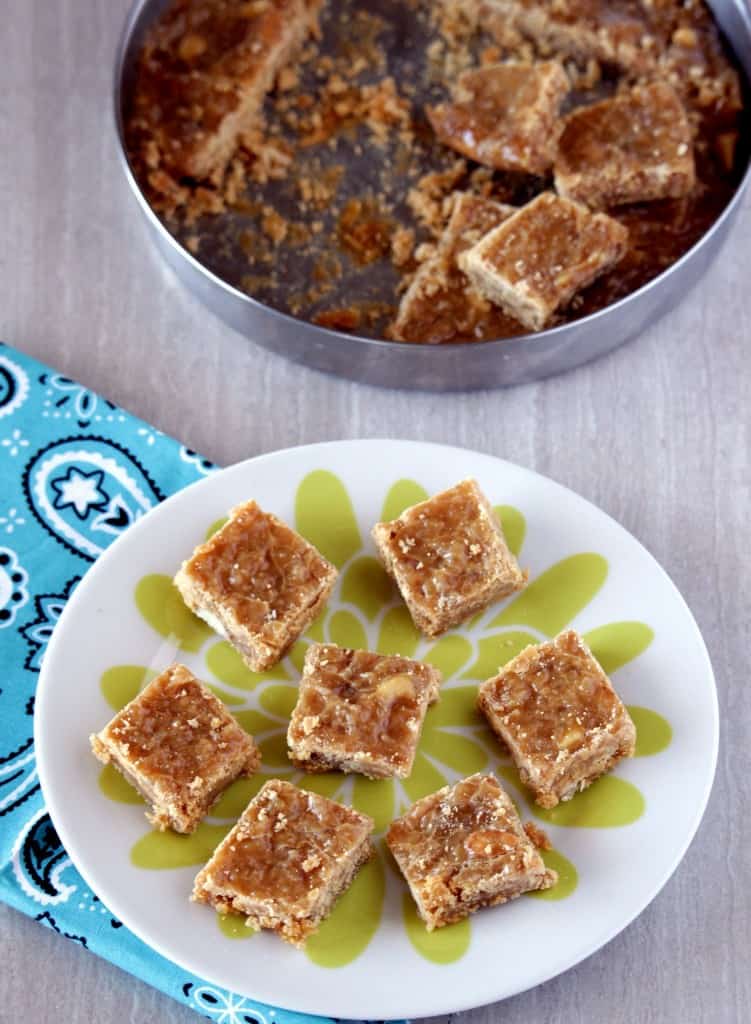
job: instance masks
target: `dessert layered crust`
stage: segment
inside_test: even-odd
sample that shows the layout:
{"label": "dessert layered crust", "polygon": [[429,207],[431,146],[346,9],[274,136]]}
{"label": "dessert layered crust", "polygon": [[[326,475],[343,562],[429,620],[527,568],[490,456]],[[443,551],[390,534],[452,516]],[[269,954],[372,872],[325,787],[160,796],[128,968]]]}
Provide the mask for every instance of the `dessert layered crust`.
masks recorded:
{"label": "dessert layered crust", "polygon": [[438,699],[442,676],[437,668],[398,656],[388,656],[342,648],[332,644],[312,644],[306,653],[298,701],[291,718],[288,734],[290,757],[295,765],[309,772],[336,770],[359,773],[372,778],[407,777],[411,771],[427,707]]}
{"label": "dessert layered crust", "polygon": [[263,512],[253,500],[232,510],[227,524],[205,543],[198,547],[177,573],[174,581],[188,607],[234,646],[252,670],[261,671],[275,664],[321,610],[336,580],[337,571],[302,537],[273,515]]}
{"label": "dessert layered crust", "polygon": [[608,678],[584,642],[574,630],[566,630],[550,642],[526,648],[494,677],[484,682],[479,689],[478,706],[499,738],[506,744],[517,767],[522,781],[533,790],[537,804],[549,808],[569,799],[635,750],[636,732],[633,722]]}
{"label": "dessert layered crust", "polygon": [[549,322],[555,311],[570,301],[575,294],[620,260],[627,250],[628,230],[612,218],[602,213],[593,214],[586,207],[546,191],[520,209],[458,258],[460,266],[479,290],[532,330],[542,330]]}
{"label": "dessert layered crust", "polygon": [[692,131],[684,106],[672,86],[662,82],[655,82],[603,101],[574,111],[566,118],[555,165],[555,185],[559,194],[584,203],[592,208],[669,198],[679,198],[690,194],[695,185],[695,174]]}
{"label": "dessert layered crust", "polygon": [[263,100],[281,70],[290,62],[308,35],[315,30],[321,0],[210,0],[174,0],[149,32],[137,65],[131,112],[128,120],[129,150],[145,167],[150,183],[158,193],[169,191],[169,184],[185,179],[218,181],[242,134],[248,132],[259,122]]}
{"label": "dessert layered crust", "polygon": [[224,789],[239,776],[252,774],[260,764],[260,755],[252,739],[227,711],[221,701],[183,665],[173,665],[155,679],[99,733],[91,737],[91,746],[96,757],[105,764],[112,764],[140,793],[151,807],[146,816],[151,823],[163,830],[169,828],[181,833],[192,832]]}
{"label": "dessert layered crust", "polygon": [[[393,822],[387,834],[387,843],[409,886],[421,917],[429,930],[461,920],[482,907],[498,905],[529,891],[549,888],[557,882],[557,873],[547,869],[535,845],[525,831],[509,797],[494,776],[477,774],[420,800],[402,817]],[[540,842],[547,846],[547,838],[541,833]]]}
{"label": "dessert layered crust", "polygon": [[271,780],[265,784],[195,879],[192,897],[195,901],[206,903],[223,913],[245,914],[247,926],[272,930],[292,944],[301,947],[330,911],[337,898],[348,888],[360,866],[368,860],[372,851],[370,837],[374,823],[367,816],[314,793],[308,793],[280,780]]}
{"label": "dessert layered crust", "polygon": [[569,90],[568,78],[558,61],[535,63],[508,62],[466,71],[459,76],[452,101],[427,108],[427,115],[438,138],[446,145],[477,162],[499,170],[544,174],[553,163],[556,141],[560,127],[558,117],[559,107]]}
{"label": "dessert layered crust", "polygon": [[524,327],[482,296],[457,265],[457,257],[514,212],[516,208],[473,194],[459,192],[451,196],[451,214],[433,255],[421,265],[401,300],[397,316],[390,330],[390,336],[395,340],[420,343],[437,343],[462,340],[471,341],[492,339],[522,333]]}
{"label": "dessert layered crust", "polygon": [[394,579],[417,627],[428,636],[438,635],[496,601],[523,587],[527,579],[506,544],[501,527],[488,501],[474,480],[465,480],[453,487],[408,509],[395,521],[376,524],[372,533],[379,554],[387,571]]}

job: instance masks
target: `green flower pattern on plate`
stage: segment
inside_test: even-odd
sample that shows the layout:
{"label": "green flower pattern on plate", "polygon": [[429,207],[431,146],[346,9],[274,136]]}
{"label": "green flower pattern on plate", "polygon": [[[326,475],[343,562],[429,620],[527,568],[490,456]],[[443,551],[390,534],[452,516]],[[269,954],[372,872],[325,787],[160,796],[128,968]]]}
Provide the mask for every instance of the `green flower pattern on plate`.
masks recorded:
{"label": "green flower pattern on plate", "polygon": [[[516,803],[547,824],[565,828],[627,827],[644,813],[645,798],[633,784],[611,773],[565,804],[547,812],[535,804],[475,707],[477,684],[494,673],[529,644],[554,636],[583,610],[607,582],[608,563],[599,553],[583,552],[561,560],[539,575],[516,597],[475,617],[464,629],[429,642],[416,629],[393,584],[376,559],[366,551],[350,497],[341,479],[323,468],[310,473],[299,483],[295,504],[295,527],[341,570],[340,580],[327,608],[277,666],[264,673],[251,672],[233,648],[187,610],[168,576],[149,574],[139,581],[134,596],[139,613],[180,656],[193,655],[192,665],[257,742],[264,758],[260,772],[229,787],[193,836],[148,831],[131,849],[131,862],[143,869],[166,870],[202,865],[267,778],[284,777],[309,790],[349,803],[374,818],[378,835],[414,801],[459,778],[483,770],[495,771],[509,786]],[[323,640],[418,658],[440,667],[445,679],[440,702],[428,711],[413,770],[408,779],[375,781],[336,773],[305,776],[287,760],[286,725],[297,698],[297,682],[308,643]],[[388,884],[401,886],[403,928],[415,952],[438,965],[460,960],[471,944],[471,920],[428,933],[383,842],[378,840],[376,852],[318,932],[308,941],[305,953],[317,966],[338,967],[351,962],[364,952],[379,927]],[[606,672],[613,673],[645,651],[654,637],[650,628],[641,622],[621,621],[594,628],[584,636]],[[110,707],[120,709],[156,674],[145,666],[119,664],[102,674],[100,688]],[[637,728],[637,757],[658,754],[671,743],[671,726],[657,711],[642,707],[629,707]],[[563,901],[578,887],[577,868],[559,849],[544,852],[545,863],[559,871],[559,885],[532,898]],[[381,519],[394,519],[407,507],[429,496],[420,483],[402,478],[389,489],[381,510]],[[527,526],[521,511],[507,504],[495,507],[510,548],[520,554]],[[140,796],[108,766],[100,772],[99,785],[106,798],[123,803],[142,803]],[[218,927],[227,940],[246,939],[255,933],[237,916],[218,917]],[[205,531],[206,538],[225,522],[220,518]]]}

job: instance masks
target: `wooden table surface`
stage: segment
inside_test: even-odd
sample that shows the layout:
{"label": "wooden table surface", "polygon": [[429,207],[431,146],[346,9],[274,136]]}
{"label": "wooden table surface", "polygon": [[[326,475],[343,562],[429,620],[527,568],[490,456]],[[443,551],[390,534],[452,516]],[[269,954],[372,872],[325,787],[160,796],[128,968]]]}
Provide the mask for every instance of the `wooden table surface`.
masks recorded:
{"label": "wooden table surface", "polygon": [[[649,908],[607,947],[561,977],[503,1003],[458,1016],[462,1024],[605,1021],[674,1024],[747,1022],[751,1013],[751,834],[749,635],[750,380],[751,294],[747,273],[751,244],[751,201],[747,203],[717,264],[672,315],[608,358],[557,379],[508,391],[445,396],[388,392],[348,383],[294,366],[253,346],[209,315],[159,261],[119,171],[110,111],[111,67],[127,0],[39,0],[12,4],[4,13],[0,65],[0,337],[85,383],[222,464],[290,445],[337,438],[398,437],[450,443],[490,452],[549,475],[601,506],[645,544],[678,584],[704,632],[717,675],[723,721],[718,773],[706,816],[681,866]],[[0,906],[0,1021],[189,1024],[195,1014],[5,906]]]}

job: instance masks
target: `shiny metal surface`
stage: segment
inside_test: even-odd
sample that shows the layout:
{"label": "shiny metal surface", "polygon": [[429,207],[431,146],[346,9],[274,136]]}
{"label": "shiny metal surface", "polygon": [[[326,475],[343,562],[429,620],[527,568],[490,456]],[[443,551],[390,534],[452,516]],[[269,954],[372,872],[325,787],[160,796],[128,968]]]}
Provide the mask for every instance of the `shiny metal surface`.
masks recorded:
{"label": "shiny metal surface", "polygon": [[[114,110],[122,166],[127,180],[148,223],[153,240],[178,277],[214,314],[258,345],[304,365],[363,383],[394,388],[439,391],[473,390],[511,386],[559,374],[604,355],[639,334],[648,325],[666,314],[695,286],[720,249],[737,214],[751,175],[751,166],[747,166],[736,194],[710,230],[674,265],[646,285],[603,310],[575,322],[535,334],[489,342],[427,345],[388,342],[329,330],[284,314],[254,299],[220,279],[197,260],[167,231],[148,203],[131,170],[124,148],[122,102],[144,31],[169,0],[137,0],[126,21],[115,65]],[[751,15],[743,0],[710,0],[710,5],[747,76],[751,80]]]}

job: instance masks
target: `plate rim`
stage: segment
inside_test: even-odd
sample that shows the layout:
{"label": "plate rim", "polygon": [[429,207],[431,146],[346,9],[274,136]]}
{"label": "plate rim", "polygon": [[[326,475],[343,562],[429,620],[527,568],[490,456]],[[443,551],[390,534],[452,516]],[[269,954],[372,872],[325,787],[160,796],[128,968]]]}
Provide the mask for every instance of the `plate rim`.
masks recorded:
{"label": "plate rim", "polygon": [[[154,506],[106,549],[87,570],[61,614],[45,653],[36,687],[33,726],[34,746],[38,775],[46,809],[73,865],[93,892],[98,891],[81,864],[86,862],[85,854],[80,858],[77,840],[69,831],[59,804],[50,785],[45,740],[49,725],[44,712],[52,687],[48,681],[52,674],[53,655],[65,631],[64,626],[82,595],[95,586],[120,543],[149,528],[149,520],[176,499],[197,488],[209,490],[218,476],[270,461],[283,454],[323,452],[332,448],[391,445],[422,450],[428,448],[457,455],[481,456],[531,476],[583,502],[641,548],[655,570],[664,578],[687,615],[702,655],[702,671],[711,683],[711,746],[707,775],[684,840],[665,871],[626,919],[597,931],[585,945],[586,951],[571,963],[565,954],[547,968],[537,980],[481,1002],[458,995],[450,1004],[425,1002],[425,997],[382,1019],[418,1018],[462,1012],[519,995],[547,982],[584,962],[632,924],[655,899],[679,867],[702,822],[715,780],[719,748],[720,722],[717,683],[708,649],[700,628],[686,600],[668,573],[644,544],[606,511],[574,490],[546,475],[490,453],[460,446],[401,438],[354,438],[295,445],[259,454],[224,467],[178,490]],[[204,973],[200,965],[185,957],[176,957],[132,922],[126,905],[124,913],[120,897],[106,900],[106,904],[135,936],[168,961],[203,979]],[[292,1012],[341,1017],[361,1016],[344,1006],[326,1010],[316,1004],[267,1002],[265,997],[251,994],[248,989],[238,991],[232,983],[205,977],[206,981],[272,1007]]]}

